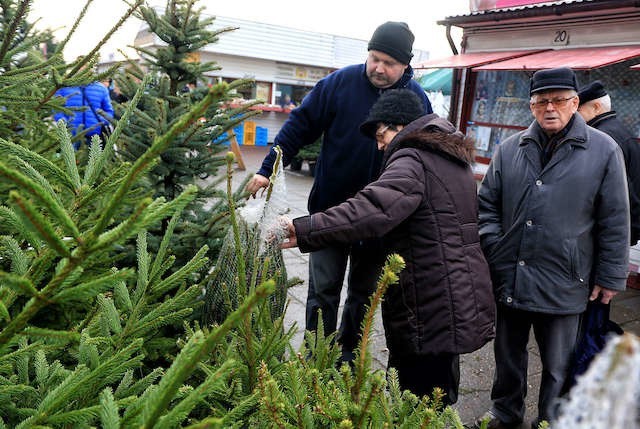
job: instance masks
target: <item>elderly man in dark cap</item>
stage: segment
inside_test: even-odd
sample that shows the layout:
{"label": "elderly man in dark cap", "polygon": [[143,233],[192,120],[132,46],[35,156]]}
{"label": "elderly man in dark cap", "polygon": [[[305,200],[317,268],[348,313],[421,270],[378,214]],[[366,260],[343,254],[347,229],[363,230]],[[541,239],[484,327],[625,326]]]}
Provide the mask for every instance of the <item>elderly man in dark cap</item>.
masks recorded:
{"label": "elderly man in dark cap", "polygon": [[[373,137],[360,134],[358,127],[366,118],[371,107],[385,91],[396,88],[407,88],[418,96],[426,114],[433,111],[424,91],[413,78],[413,71],[410,65],[414,36],[405,22],[386,22],[375,30],[369,42],[366,63],[348,66],[332,73],[318,82],[299,107],[293,110],[274,140],[274,144],[282,149],[284,166],[288,165],[301,148],[322,137],[322,148],[315,170],[315,178],[307,206],[311,213],[319,212],[353,197],[362,188],[376,178],[380,168],[382,155],[376,148]],[[310,258],[306,328],[313,331],[317,329],[318,310],[322,310],[324,332],[328,334],[336,331],[340,297],[346,269],[349,262],[348,290],[338,337],[343,353],[343,360],[350,361],[359,338],[360,325],[383,262],[383,256],[376,242],[357,241],[346,245],[338,245],[312,252]],[[247,191],[254,196],[259,190],[267,187],[275,159],[275,152],[271,150],[257,173],[246,186]]]}
{"label": "elderly man in dark cap", "polygon": [[578,112],[577,80],[572,69],[558,68],[535,72],[530,82],[530,109],[535,119],[529,128],[510,137],[498,146],[482,183],[479,195],[479,219],[481,243],[490,266],[497,305],[496,338],[494,345],[496,365],[492,393],[493,407],[483,418],[489,420],[489,429],[519,426],[524,417],[527,386],[528,341],[532,327],[540,352],[542,371],[537,417],[531,427],[543,420],[551,421],[555,417],[557,398],[562,395],[572,354],[577,341],[579,322],[589,299],[608,303],[618,291],[624,290],[628,270],[629,206],[623,155],[619,147],[610,137],[588,126]]}
{"label": "elderly man in dark cap", "polygon": [[629,189],[631,224],[631,245],[635,245],[640,238],[640,145],[629,130],[617,117],[616,112],[612,110],[612,103],[610,97],[601,81],[597,80],[580,88],[578,95],[579,99],[578,112],[589,125],[611,136],[622,149],[624,156]]}

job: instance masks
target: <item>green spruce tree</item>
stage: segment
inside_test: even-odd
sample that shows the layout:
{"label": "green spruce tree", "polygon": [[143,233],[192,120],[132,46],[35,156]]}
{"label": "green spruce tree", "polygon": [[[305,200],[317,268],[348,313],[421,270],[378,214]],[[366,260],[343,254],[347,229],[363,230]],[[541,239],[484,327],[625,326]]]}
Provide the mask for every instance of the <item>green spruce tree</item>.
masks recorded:
{"label": "green spruce tree", "polygon": [[[137,81],[146,74],[153,76],[151,84],[147,87],[140,104],[136,109],[118,144],[123,159],[133,161],[148,149],[156,137],[164,133],[208,91],[204,74],[219,67],[213,62],[202,63],[197,60],[199,51],[218,40],[219,36],[232,28],[213,29],[214,18],[204,16],[197,0],[169,0],[161,11],[148,7],[141,7],[139,17],[146,23],[148,33],[164,43],[156,49],[136,48],[141,56],[140,65],[131,61],[123,73],[116,77],[117,84],[127,97],[135,90]],[[225,233],[229,211],[224,195],[219,188],[219,180],[211,179],[205,182],[200,178],[209,177],[214,178],[224,162],[224,145],[213,143],[239,123],[258,112],[248,110],[252,102],[238,109],[226,106],[236,88],[253,83],[248,80],[239,80],[230,84],[219,101],[202,114],[201,118],[183,131],[160,157],[159,162],[148,172],[149,184],[153,195],[172,200],[191,184],[197,186],[197,196],[177,225],[172,249],[179,263],[184,263],[190,256],[193,248],[207,244],[210,249],[208,256],[215,259]],[[156,247],[167,226],[166,221],[159,229],[150,231],[149,245]],[[193,91],[183,91],[192,82],[200,85]],[[238,201],[243,190],[240,186],[234,197]]]}
{"label": "green spruce tree", "polygon": [[[242,235],[254,242],[252,228],[235,216],[235,197],[231,189],[232,157],[227,156],[227,202],[233,254],[222,254],[218,261],[236,260],[240,269],[226,285],[203,273],[209,271],[208,247],[191,245],[191,252],[182,264],[171,252],[183,216],[191,216],[189,206],[201,195],[196,186],[187,185],[171,199],[150,193],[148,175],[162,156],[210,110],[226,101],[231,86],[224,83],[213,85],[134,159],[123,161],[119,144],[123,131],[133,123],[146,92],[150,92],[152,76],[144,77],[125,107],[105,148],[96,137],[85,153],[73,151],[70,134],[63,123],[52,124],[43,113],[57,106],[53,93],[60,86],[95,78],[84,65],[95,61],[95,49],[82,59],[67,66],[60,59],[0,66],[0,95],[3,103],[19,99],[12,107],[13,121],[0,122],[0,427],[103,428],[220,427],[460,427],[451,409],[439,410],[438,400],[419,399],[399,389],[393,374],[387,387],[384,372],[371,372],[368,343],[373,312],[401,265],[396,259],[386,270],[365,321],[356,367],[335,369],[339,353],[330,338],[308,333],[306,344],[296,351],[289,345],[294,328],[284,329],[281,289],[277,289],[286,276],[279,268],[275,242],[264,252],[242,244]],[[225,287],[233,284],[241,295],[225,308],[225,316],[206,326],[190,320],[202,302],[203,289]],[[150,245],[152,233],[165,223],[156,245]],[[13,2],[13,17],[25,15],[19,10],[26,2]],[[132,246],[136,256],[129,265],[123,255]]]}

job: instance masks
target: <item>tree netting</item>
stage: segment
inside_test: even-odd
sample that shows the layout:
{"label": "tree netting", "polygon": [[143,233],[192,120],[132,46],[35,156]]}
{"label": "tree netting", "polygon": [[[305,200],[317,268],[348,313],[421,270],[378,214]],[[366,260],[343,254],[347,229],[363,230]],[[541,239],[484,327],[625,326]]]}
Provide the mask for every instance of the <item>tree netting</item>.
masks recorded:
{"label": "tree netting", "polygon": [[577,383],[570,392],[568,399],[561,403],[559,418],[550,426],[554,429],[631,429],[640,427],[638,419],[638,407],[640,403],[640,341],[638,337],[628,333],[621,336],[614,336],[607,343],[605,349],[596,356],[587,371],[577,379]]}
{"label": "tree netting", "polygon": [[276,290],[268,299],[270,315],[272,321],[282,315],[285,307],[287,295],[287,274],[280,245],[285,235],[279,218],[289,210],[286,198],[286,186],[280,152],[276,146],[277,158],[265,198],[251,199],[232,216],[232,224],[225,238],[216,263],[206,284],[203,317],[205,323],[221,323],[256,286],[269,279],[274,279],[276,283]]}

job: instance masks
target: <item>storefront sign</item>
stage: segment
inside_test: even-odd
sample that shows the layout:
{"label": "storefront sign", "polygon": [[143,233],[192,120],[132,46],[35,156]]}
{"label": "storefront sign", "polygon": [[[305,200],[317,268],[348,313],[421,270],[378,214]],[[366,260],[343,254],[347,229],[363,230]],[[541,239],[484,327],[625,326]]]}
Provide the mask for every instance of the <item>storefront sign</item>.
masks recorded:
{"label": "storefront sign", "polygon": [[329,70],[322,68],[307,67],[282,63],[278,63],[277,66],[276,77],[284,79],[293,79],[301,82],[314,83],[321,79],[329,74]]}

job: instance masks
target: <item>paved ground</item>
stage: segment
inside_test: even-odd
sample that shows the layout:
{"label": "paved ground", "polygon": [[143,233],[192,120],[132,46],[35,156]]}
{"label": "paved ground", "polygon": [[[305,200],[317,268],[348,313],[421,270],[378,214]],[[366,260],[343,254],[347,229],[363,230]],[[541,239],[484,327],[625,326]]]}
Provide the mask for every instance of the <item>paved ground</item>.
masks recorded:
{"label": "paved ground", "polygon": [[[470,423],[478,416],[483,414],[490,406],[490,391],[493,374],[493,357],[492,342],[478,351],[461,357],[461,373],[460,396],[455,406],[464,423]],[[300,253],[297,249],[287,249],[285,253],[285,260],[289,277],[296,276],[303,280],[304,284],[291,288],[289,295],[290,300],[285,320],[290,327],[294,322],[299,329],[295,340],[297,345],[301,342],[304,319],[308,273],[308,255]],[[614,300],[612,307],[612,319],[619,323],[625,331],[640,334],[640,290],[629,289]],[[307,214],[306,207],[307,198],[313,179],[308,175],[307,166],[303,164],[303,170],[299,172],[286,171],[286,180],[287,198],[290,208],[289,216],[293,218]],[[540,365],[537,348],[531,341],[530,349],[532,358],[529,363],[529,375],[528,379],[529,393],[524,428],[529,428],[528,422],[535,417],[536,400],[540,377]],[[269,148],[263,147],[241,146],[242,156],[247,167],[246,171],[236,170],[233,181],[237,183],[248,174],[253,174],[258,168]],[[380,316],[378,312],[372,347],[375,365],[385,369],[388,356]]]}

